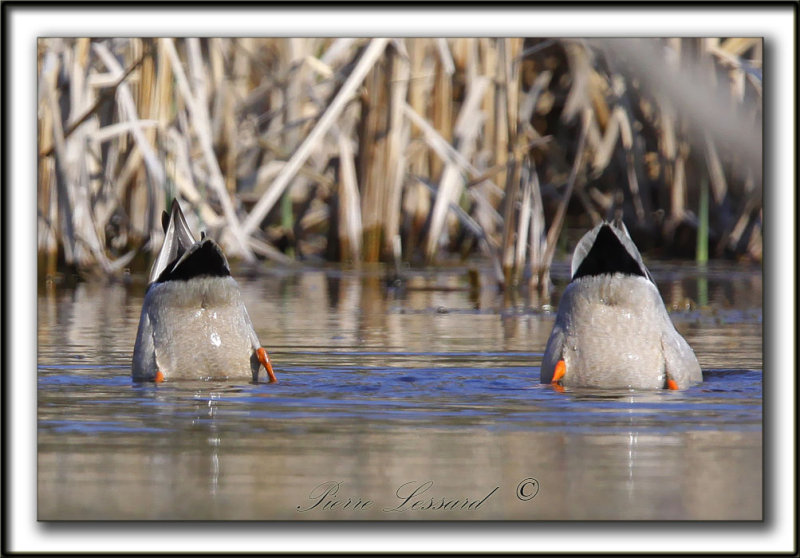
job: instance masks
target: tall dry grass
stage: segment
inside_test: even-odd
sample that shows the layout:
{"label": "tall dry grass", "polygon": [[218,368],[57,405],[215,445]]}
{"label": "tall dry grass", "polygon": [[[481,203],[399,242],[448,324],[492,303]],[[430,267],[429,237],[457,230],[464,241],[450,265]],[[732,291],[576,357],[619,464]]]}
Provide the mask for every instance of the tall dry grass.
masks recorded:
{"label": "tall dry grass", "polygon": [[[421,263],[477,253],[493,262],[499,284],[544,287],[565,225],[583,227],[621,213],[640,246],[664,256],[694,257],[698,246],[708,246],[709,256],[761,259],[761,214],[762,43],[758,38],[607,40],[489,38],[330,39],[326,38],[46,39],[39,41],[39,252],[43,275],[66,267],[109,274],[144,267],[161,242],[160,214],[174,196],[182,201],[191,223],[219,239],[231,258],[285,262],[293,259],[371,262],[399,259]],[[707,182],[710,195],[703,198],[702,184]]]}

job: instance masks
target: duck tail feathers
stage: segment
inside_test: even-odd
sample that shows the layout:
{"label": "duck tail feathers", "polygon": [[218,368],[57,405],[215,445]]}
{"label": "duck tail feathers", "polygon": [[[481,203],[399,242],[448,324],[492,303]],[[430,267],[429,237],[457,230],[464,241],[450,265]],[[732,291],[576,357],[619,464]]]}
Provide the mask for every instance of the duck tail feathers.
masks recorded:
{"label": "duck tail feathers", "polygon": [[586,276],[616,273],[645,277],[652,282],[652,277],[644,264],[640,253],[630,236],[626,227],[620,219],[609,222],[602,222],[584,235],[579,242],[574,252],[571,267],[572,280]]}
{"label": "duck tail feathers", "polygon": [[148,283],[154,283],[170,263],[178,259],[196,243],[196,239],[192,234],[177,200],[173,200],[170,213],[164,212],[162,216],[162,224],[165,234],[164,242],[157,258],[150,272]]}

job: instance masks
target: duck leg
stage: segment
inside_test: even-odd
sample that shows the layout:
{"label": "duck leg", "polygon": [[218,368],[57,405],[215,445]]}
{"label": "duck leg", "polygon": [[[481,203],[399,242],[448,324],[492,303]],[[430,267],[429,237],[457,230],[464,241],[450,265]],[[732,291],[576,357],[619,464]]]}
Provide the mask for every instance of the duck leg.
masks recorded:
{"label": "duck leg", "polygon": [[257,354],[259,362],[264,366],[270,379],[268,383],[277,383],[277,379],[272,368],[270,360],[268,355],[266,351],[263,347],[257,348]]}

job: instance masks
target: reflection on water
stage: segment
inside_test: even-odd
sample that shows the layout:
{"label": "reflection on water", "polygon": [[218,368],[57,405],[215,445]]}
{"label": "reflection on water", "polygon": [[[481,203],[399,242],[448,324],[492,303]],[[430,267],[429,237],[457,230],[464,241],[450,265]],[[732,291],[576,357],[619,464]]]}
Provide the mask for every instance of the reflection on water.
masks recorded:
{"label": "reflection on water", "polygon": [[[697,351],[706,382],[683,392],[556,391],[538,384],[539,365],[554,316],[529,299],[508,300],[490,287],[471,289],[465,269],[410,273],[404,289],[387,289],[378,272],[313,271],[281,272],[239,279],[260,340],[268,347],[280,381],[279,385],[176,382],[155,386],[130,383],[130,359],[143,296],[143,286],[81,284],[75,289],[42,288],[39,298],[38,519],[760,519],[762,514],[761,273],[711,268],[700,275],[677,268],[651,267],[678,328]],[[697,306],[698,286],[708,305]],[[557,280],[554,304],[564,283]]]}

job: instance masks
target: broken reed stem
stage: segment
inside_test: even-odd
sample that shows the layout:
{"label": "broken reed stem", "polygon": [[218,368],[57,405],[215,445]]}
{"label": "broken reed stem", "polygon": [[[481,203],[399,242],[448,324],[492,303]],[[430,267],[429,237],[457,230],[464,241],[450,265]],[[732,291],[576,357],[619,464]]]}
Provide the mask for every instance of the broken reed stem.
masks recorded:
{"label": "broken reed stem", "polygon": [[[452,141],[454,133],[452,118],[453,103],[452,105],[453,91],[452,77],[454,72],[454,64],[446,39],[435,39],[438,55],[436,69],[436,76],[433,94],[433,126],[436,131],[449,145]],[[442,161],[433,157],[429,164],[430,176],[435,177],[439,176],[443,168]]]}
{"label": "broken reed stem", "polygon": [[[437,247],[444,225],[449,205],[456,200],[463,187],[463,177],[456,165],[448,163],[443,171],[431,216],[430,225],[424,251],[427,261],[433,261],[437,251]],[[480,76],[475,79],[459,114],[455,127],[455,136],[460,147],[459,152],[462,157],[469,159],[475,147],[475,138],[479,131],[483,116],[478,106],[489,83],[488,78]]]}
{"label": "broken reed stem", "polygon": [[721,204],[727,192],[727,184],[722,164],[715,146],[714,142],[709,133],[706,133],[705,142],[705,154],[708,170],[708,176],[702,175],[710,178],[715,204]]}
{"label": "broken reed stem", "polygon": [[[506,50],[506,40],[501,38],[494,41],[497,51],[497,59],[495,79],[493,118],[495,125],[494,136],[494,153],[496,158],[495,162],[500,166],[509,161],[509,136],[510,132],[509,119],[514,112],[510,109],[509,104],[507,66],[508,68],[508,58]],[[512,200],[516,198],[516,191],[518,184],[516,177],[511,176],[511,183],[501,169],[497,179],[502,184],[506,184],[506,190],[510,184],[515,191]],[[515,160],[513,166],[509,165],[510,170],[518,171],[519,167]],[[514,228],[512,223],[509,227]]]}
{"label": "broken reed stem", "polygon": [[529,284],[530,289],[539,289],[550,282],[548,270],[544,263],[544,255],[546,251],[545,226],[545,219],[538,174],[534,162],[530,159],[530,169],[529,174],[531,187],[532,205],[529,247],[529,261],[531,268],[531,274]]}
{"label": "broken reed stem", "polygon": [[404,41],[399,41],[397,55],[392,57],[392,69],[390,89],[389,124],[387,150],[387,164],[386,169],[388,188],[384,208],[384,222],[383,249],[386,254],[391,254],[396,263],[401,256],[397,251],[399,239],[402,190],[406,174],[408,144],[410,136],[410,125],[402,114],[408,94],[410,67]]}
{"label": "broken reed stem", "polygon": [[514,240],[516,216],[516,207],[519,185],[520,164],[513,158],[508,163],[509,168],[506,174],[507,178],[505,194],[505,203],[503,219],[503,231],[502,254],[503,273],[504,281],[503,285],[506,287],[513,285],[514,265],[515,259]]}
{"label": "broken reed stem", "polygon": [[522,197],[518,223],[518,228],[516,240],[516,251],[514,259],[514,265],[513,284],[518,286],[521,276],[525,263],[526,253],[526,249],[528,245],[528,232],[531,222],[532,188],[530,174],[531,167],[529,158],[527,156],[523,161],[519,173],[519,181],[522,186]]}
{"label": "broken reed stem", "polygon": [[582,115],[582,126],[577,146],[576,153],[572,168],[567,182],[566,187],[548,232],[546,240],[546,247],[543,260],[542,275],[548,274],[555,251],[556,244],[562,228],[567,206],[570,200],[575,183],[580,169],[582,165],[587,135],[592,116],[592,112],[585,108]]}
{"label": "broken reed stem", "polygon": [[385,49],[388,39],[372,39],[352,72],[310,133],[306,137],[265,193],[250,212],[243,224],[243,234],[249,235],[255,230],[280,196],[288,184],[311,153],[317,144],[328,131],[362,82],[367,73]]}
{"label": "broken reed stem", "polygon": [[362,96],[362,110],[357,159],[362,192],[362,216],[364,243],[363,257],[365,262],[378,262],[380,258],[381,242],[383,230],[383,212],[385,188],[384,184],[387,178],[387,172],[388,80],[388,65],[390,65],[393,49],[386,49],[390,54],[383,60],[373,65],[365,80],[366,94]]}
{"label": "broken reed stem", "polygon": [[356,262],[361,261],[362,247],[362,229],[360,197],[357,184],[353,150],[348,137],[340,133],[338,139],[340,161],[339,172],[339,185],[338,218],[339,228],[338,235],[342,253],[341,259]]}
{"label": "broken reed stem", "polygon": [[51,115],[53,137],[55,181],[58,212],[58,225],[62,233],[62,244],[64,252],[64,259],[68,265],[76,264],[76,254],[75,235],[73,225],[73,214],[71,196],[67,183],[68,175],[66,168],[66,143],[62,124],[63,120],[57,96],[56,82],[60,63],[54,54],[53,69],[45,73],[42,80],[48,107]]}

